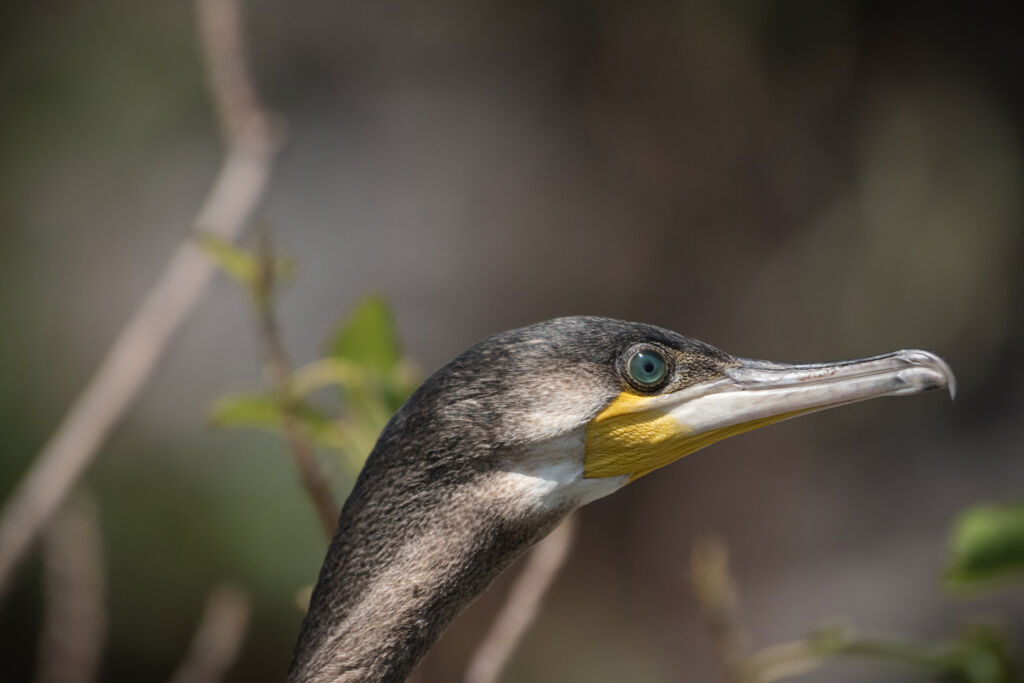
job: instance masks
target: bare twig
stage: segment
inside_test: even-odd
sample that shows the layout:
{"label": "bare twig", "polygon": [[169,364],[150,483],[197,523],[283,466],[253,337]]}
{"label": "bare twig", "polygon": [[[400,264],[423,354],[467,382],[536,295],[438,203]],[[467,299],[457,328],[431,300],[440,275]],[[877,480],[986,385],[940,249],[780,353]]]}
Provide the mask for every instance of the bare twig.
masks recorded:
{"label": "bare twig", "polygon": [[285,437],[299,472],[302,483],[312,500],[318,516],[328,538],[332,537],[337,525],[340,511],[335,503],[329,487],[315,458],[315,450],[297,420],[287,412],[284,417],[282,426]]}
{"label": "bare twig", "polygon": [[247,67],[243,36],[240,0],[196,0],[198,26],[210,89],[214,100],[222,133],[232,147],[246,147],[250,145],[261,148],[271,147],[274,138],[269,115],[260,103]]}
{"label": "bare twig", "polygon": [[218,683],[237,658],[248,626],[251,610],[250,600],[247,594],[234,585],[226,583],[214,588],[207,599],[206,606],[185,658],[170,679],[170,683]]}
{"label": "bare twig", "polygon": [[740,680],[746,683],[770,683],[806,673],[820,667],[824,662],[824,656],[815,650],[812,644],[806,640],[795,640],[764,648],[748,657],[740,667]]}
{"label": "bare twig", "polygon": [[43,533],[44,595],[45,605],[42,631],[38,647],[37,683],[89,683],[96,679],[101,662],[107,623],[104,595],[104,574],[101,539],[95,502],[90,496],[79,494],[69,500]]}
{"label": "bare twig", "polygon": [[575,520],[571,514],[565,521],[531,551],[525,566],[514,582],[505,603],[501,608],[489,631],[471,659],[464,678],[464,683],[492,683],[497,680],[520,640],[538,613],[541,601],[566,559],[572,542]]}
{"label": "bare twig", "polygon": [[257,313],[263,357],[265,380],[274,393],[282,411],[282,430],[299,472],[301,480],[314,505],[322,525],[328,537],[332,536],[336,527],[339,514],[327,479],[316,460],[315,450],[295,414],[294,400],[290,388],[291,365],[284,347],[276,317],[274,305],[274,289],[277,261],[268,235],[261,235],[258,257],[259,271],[255,284],[254,301]]}
{"label": "bare twig", "polygon": [[736,613],[738,600],[738,592],[729,567],[728,549],[723,539],[716,537],[700,538],[694,545],[692,555],[692,589],[710,633],[717,663],[725,680],[731,683],[740,683],[743,679],[739,671],[746,649],[747,638],[738,622]]}
{"label": "bare twig", "polygon": [[[70,408],[7,503],[0,518],[0,594],[8,586],[14,569],[34,538],[53,515],[148,380],[178,327],[195,306],[214,272],[213,265],[188,238],[175,251],[160,277],[117,337],[90,381]],[[271,134],[269,118],[257,100],[244,67],[238,0],[197,0],[203,50],[221,124],[228,148],[222,167],[194,221],[194,226],[212,233],[229,243],[238,237],[262,196],[270,175],[272,157],[278,143]]]}

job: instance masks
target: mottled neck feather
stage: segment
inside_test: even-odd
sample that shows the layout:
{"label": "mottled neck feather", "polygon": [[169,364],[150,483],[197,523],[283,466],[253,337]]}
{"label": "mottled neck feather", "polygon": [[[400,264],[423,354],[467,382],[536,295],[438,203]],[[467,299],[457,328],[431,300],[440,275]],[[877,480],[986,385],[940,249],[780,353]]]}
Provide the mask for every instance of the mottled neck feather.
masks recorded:
{"label": "mottled neck feather", "polygon": [[295,652],[288,681],[401,681],[407,676],[455,616],[477,597],[514,558],[553,528],[569,510],[551,510],[526,516],[516,506],[516,496],[499,473],[484,473],[457,481],[391,481],[383,471],[374,470],[362,476],[345,506],[312,597]]}

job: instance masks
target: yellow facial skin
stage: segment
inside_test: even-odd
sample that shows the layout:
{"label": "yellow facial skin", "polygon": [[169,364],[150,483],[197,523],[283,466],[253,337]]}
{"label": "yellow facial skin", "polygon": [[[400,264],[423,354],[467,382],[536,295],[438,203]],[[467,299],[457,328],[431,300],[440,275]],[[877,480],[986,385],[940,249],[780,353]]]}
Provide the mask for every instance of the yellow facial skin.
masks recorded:
{"label": "yellow facial skin", "polygon": [[792,417],[806,411],[799,410],[706,431],[699,432],[691,425],[685,424],[670,414],[670,406],[657,405],[652,397],[623,392],[587,425],[584,470],[584,478],[596,478],[629,475],[631,481],[704,447],[723,439]]}

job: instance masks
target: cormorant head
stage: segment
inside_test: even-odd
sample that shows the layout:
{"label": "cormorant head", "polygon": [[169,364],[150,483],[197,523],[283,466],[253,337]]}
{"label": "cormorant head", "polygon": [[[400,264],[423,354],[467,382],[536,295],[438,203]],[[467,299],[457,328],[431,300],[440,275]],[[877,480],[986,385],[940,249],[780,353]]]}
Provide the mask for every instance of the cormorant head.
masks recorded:
{"label": "cormorant head", "polygon": [[427,379],[386,426],[347,500],[310,603],[289,680],[335,680],[346,672],[360,679],[400,680],[408,673],[448,622],[520,552],[548,532],[572,509],[614,491],[637,478],[715,441],[787,418],[864,399],[953,386],[953,376],[944,361],[926,351],[901,351],[856,361],[797,365],[744,360],[695,340],[653,326],[600,318],[576,317],[558,319],[495,335],[466,351]]}
{"label": "cormorant head", "polygon": [[417,459],[433,472],[497,475],[490,480],[493,492],[506,494],[518,509],[572,508],[612,492],[639,477],[721,439],[799,415],[875,397],[911,394],[947,386],[952,394],[955,380],[947,363],[928,351],[906,350],[858,360],[808,364],[775,363],[738,358],[702,342],[654,326],[596,317],[571,317],[552,320],[496,335],[475,345],[432,376],[399,413],[392,427],[407,434],[412,427],[419,436]]}

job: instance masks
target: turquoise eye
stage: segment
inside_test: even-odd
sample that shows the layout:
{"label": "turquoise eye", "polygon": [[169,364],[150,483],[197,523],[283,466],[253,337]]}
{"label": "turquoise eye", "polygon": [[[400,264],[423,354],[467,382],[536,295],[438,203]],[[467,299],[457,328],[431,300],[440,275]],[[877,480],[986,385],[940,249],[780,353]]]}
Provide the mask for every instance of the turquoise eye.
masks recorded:
{"label": "turquoise eye", "polygon": [[627,369],[630,376],[635,382],[647,388],[659,384],[665,377],[667,373],[667,362],[662,354],[652,349],[646,349],[635,352],[628,361]]}

